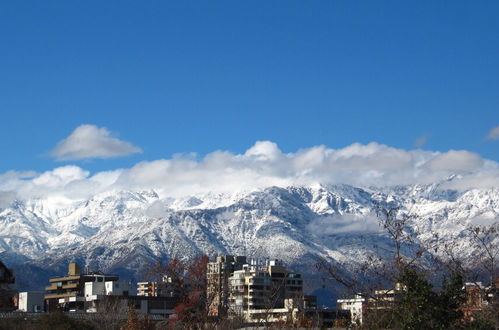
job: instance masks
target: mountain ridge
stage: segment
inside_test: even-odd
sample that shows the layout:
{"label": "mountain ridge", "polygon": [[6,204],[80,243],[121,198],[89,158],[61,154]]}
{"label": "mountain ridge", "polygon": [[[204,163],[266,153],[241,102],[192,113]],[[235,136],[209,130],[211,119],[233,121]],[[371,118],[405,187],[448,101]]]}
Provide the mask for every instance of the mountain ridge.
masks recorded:
{"label": "mountain ridge", "polygon": [[346,270],[353,269],[373,253],[380,253],[372,246],[390,246],[374,212],[376,204],[386,208],[398,207],[411,218],[409,225],[417,231],[419,241],[429,241],[435,232],[444,240],[451,240],[459,236],[471,255],[472,245],[467,243],[466,227],[471,224],[496,224],[499,212],[499,188],[473,189],[461,192],[439,189],[439,184],[373,188],[362,188],[346,185],[322,185],[275,187],[229,194],[208,194],[181,198],[161,197],[154,191],[123,191],[100,193],[87,200],[73,202],[62,207],[49,200],[19,200],[0,210],[0,257],[8,264],[25,272],[18,272],[19,286],[29,288],[29,278],[45,278],[53,271],[65,272],[63,264],[75,259],[87,267],[119,273],[140,280],[144,266],[158,259],[165,260],[172,257],[187,258],[203,253],[212,257],[222,254],[240,254],[258,258],[270,257],[281,259],[291,267],[309,274],[316,260],[325,259],[344,266]]}

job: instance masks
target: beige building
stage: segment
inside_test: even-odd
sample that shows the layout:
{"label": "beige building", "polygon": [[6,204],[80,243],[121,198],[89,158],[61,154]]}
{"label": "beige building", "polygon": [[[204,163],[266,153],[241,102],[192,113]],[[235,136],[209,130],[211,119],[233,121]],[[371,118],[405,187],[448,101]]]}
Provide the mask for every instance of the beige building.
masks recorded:
{"label": "beige building", "polygon": [[246,264],[246,256],[235,256],[227,255],[217,257],[216,261],[207,263],[207,290],[208,312],[210,316],[226,316],[228,311],[229,295],[230,290],[229,285],[229,277],[233,275],[234,271],[242,269],[243,265]]}
{"label": "beige building", "polygon": [[68,274],[65,276],[49,279],[50,285],[45,287],[45,299],[47,311],[52,311],[55,309],[61,309],[71,311],[84,310],[85,300],[85,291],[86,283],[92,283],[90,282],[101,283],[103,287],[106,282],[114,282],[119,280],[118,275],[108,275],[97,272],[90,272],[82,275],[79,265],[75,263],[70,263],[68,268]]}
{"label": "beige building", "polygon": [[246,322],[260,322],[264,320],[268,322],[285,321],[290,321],[290,318],[295,318],[298,311],[305,309],[305,301],[303,295],[303,282],[300,274],[289,271],[279,260],[271,260],[261,264],[254,262],[243,266],[241,270],[234,271],[232,276],[229,277],[230,292],[229,297],[229,310],[231,314],[243,317]]}

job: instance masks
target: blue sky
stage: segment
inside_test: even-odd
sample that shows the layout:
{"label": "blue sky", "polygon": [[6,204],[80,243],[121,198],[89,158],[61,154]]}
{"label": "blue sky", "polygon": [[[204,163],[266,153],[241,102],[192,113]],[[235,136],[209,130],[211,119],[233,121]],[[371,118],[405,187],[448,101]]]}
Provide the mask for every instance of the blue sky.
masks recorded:
{"label": "blue sky", "polygon": [[[484,158],[499,161],[499,140],[485,138],[499,123],[499,1],[235,1],[5,1],[0,4],[0,112],[0,147],[3,153],[0,172],[27,170],[44,171],[68,164],[75,164],[92,172],[130,167],[143,160],[168,159],[179,153],[197,152],[200,157],[216,150],[226,150],[239,155],[260,140],[274,141],[284,153],[320,145],[335,149],[357,142],[364,144],[373,141],[399,149],[410,150],[416,148],[418,138],[423,149],[445,152],[452,149],[473,151]],[[127,142],[137,151],[123,157],[76,159],[57,157],[53,149],[83,123],[107,129],[104,133]]]}

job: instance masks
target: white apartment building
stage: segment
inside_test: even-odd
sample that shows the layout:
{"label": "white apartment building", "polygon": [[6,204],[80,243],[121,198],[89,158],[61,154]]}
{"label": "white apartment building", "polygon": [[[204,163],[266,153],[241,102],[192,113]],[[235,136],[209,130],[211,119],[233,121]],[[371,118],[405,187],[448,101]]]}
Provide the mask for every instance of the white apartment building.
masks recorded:
{"label": "white apartment building", "polygon": [[107,296],[136,296],[136,291],[135,286],[131,282],[123,281],[108,281],[104,282],[85,282],[84,292],[85,308],[87,312],[97,312],[97,307],[98,301],[102,299]]}
{"label": "white apartment building", "polygon": [[365,311],[366,305],[366,299],[359,295],[355,295],[355,298],[343,299],[337,299],[337,309],[342,310],[346,310],[350,312],[350,318],[352,323],[358,325],[362,325],[363,319],[363,315]]}
{"label": "white apartment building", "polygon": [[[299,308],[304,308],[303,297],[303,282],[300,274],[289,271],[279,260],[271,260],[261,264],[254,262],[250,264],[243,265],[242,270],[235,270],[229,280],[230,291],[229,296],[229,312],[234,315],[242,316],[248,322],[258,322],[264,319],[268,322],[283,321],[287,321],[290,317],[294,317]],[[301,299],[302,303],[297,302]]]}

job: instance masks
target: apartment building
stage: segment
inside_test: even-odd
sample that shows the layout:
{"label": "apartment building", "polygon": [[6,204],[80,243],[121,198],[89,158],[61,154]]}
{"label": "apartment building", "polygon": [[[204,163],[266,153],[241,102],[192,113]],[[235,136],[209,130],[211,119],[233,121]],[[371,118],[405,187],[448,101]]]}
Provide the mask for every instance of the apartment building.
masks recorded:
{"label": "apartment building", "polygon": [[136,296],[136,291],[135,286],[132,282],[128,281],[107,281],[103,282],[97,281],[91,281],[85,282],[84,293],[84,311],[89,312],[97,312],[101,304],[106,300],[111,297],[119,297],[120,299],[124,298],[125,299],[131,296]]}
{"label": "apartment building", "polygon": [[224,256],[218,256],[214,262],[209,262],[207,265],[207,291],[208,313],[211,316],[226,316],[228,311],[229,301],[229,294],[230,290],[229,285],[229,277],[233,275],[234,271],[241,270],[246,263],[246,256],[238,256],[226,255]]}
{"label": "apartment building", "polygon": [[354,298],[342,299],[337,299],[337,309],[339,310],[348,311],[350,315],[350,319],[352,324],[358,326],[362,325],[363,321],[363,317],[366,310],[367,304],[365,298],[358,294]]}
{"label": "apartment building", "polygon": [[45,300],[47,311],[52,311],[56,309],[60,309],[70,311],[84,310],[85,306],[85,289],[87,283],[101,283],[99,284],[95,284],[96,291],[98,287],[105,287],[106,283],[119,281],[119,277],[115,275],[104,274],[100,272],[92,272],[82,273],[79,265],[75,263],[70,263],[68,268],[68,274],[65,276],[49,279],[50,285],[45,287]]}
{"label": "apartment building", "polygon": [[303,295],[303,282],[300,274],[290,271],[278,260],[268,260],[263,263],[254,262],[243,265],[242,269],[234,271],[229,278],[229,309],[231,314],[240,316],[244,318],[246,322],[254,322],[264,319],[269,322],[284,321],[288,321],[292,318],[295,318],[298,311],[305,309],[305,301]]}
{"label": "apartment building", "polygon": [[397,302],[399,302],[402,295],[407,289],[403,284],[396,283],[393,289],[387,289],[375,290],[373,295],[368,298],[360,294],[356,294],[353,298],[343,299],[337,299],[337,309],[341,311],[349,311],[351,323],[356,326],[362,325],[367,313],[376,313],[391,310]]}
{"label": "apartment building", "polygon": [[171,282],[165,281],[154,281],[148,282],[137,282],[137,296],[162,297],[171,297],[175,296],[176,291]]}
{"label": "apartment building", "polygon": [[463,288],[465,296],[465,303],[459,308],[463,313],[463,320],[466,322],[471,322],[477,319],[479,315],[492,306],[499,306],[499,276],[493,281],[491,282],[489,286],[485,286],[482,282],[466,282]]}

